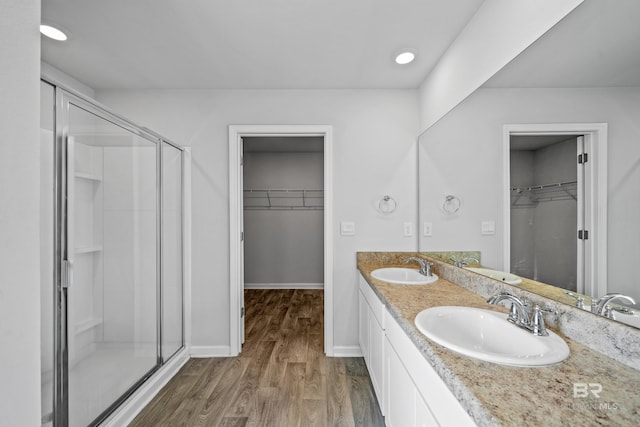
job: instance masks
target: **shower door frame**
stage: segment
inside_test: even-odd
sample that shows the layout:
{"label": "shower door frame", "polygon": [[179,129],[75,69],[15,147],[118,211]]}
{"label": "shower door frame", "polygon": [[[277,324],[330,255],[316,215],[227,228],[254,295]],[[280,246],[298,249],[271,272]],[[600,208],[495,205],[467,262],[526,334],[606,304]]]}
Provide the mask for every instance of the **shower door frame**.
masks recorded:
{"label": "shower door frame", "polygon": [[[71,266],[69,262],[68,245],[68,215],[71,208],[67,194],[68,185],[67,144],[69,133],[69,110],[72,105],[98,117],[150,142],[155,143],[156,188],[156,364],[136,381],[127,390],[92,421],[91,425],[97,425],[106,420],[153,375],[187,347],[187,298],[188,294],[186,254],[185,197],[186,182],[185,169],[185,155],[186,149],[113,113],[96,102],[81,95],[53,81],[42,78],[54,86],[55,102],[54,185],[55,189],[54,204],[54,271],[55,295],[54,358],[53,423],[55,427],[64,427],[69,425],[69,356],[67,291]],[[182,154],[181,204],[182,284],[182,346],[176,351],[166,357],[162,354],[162,332],[163,328],[162,307],[162,286],[163,282],[162,263],[162,148],[165,143],[180,150]]]}

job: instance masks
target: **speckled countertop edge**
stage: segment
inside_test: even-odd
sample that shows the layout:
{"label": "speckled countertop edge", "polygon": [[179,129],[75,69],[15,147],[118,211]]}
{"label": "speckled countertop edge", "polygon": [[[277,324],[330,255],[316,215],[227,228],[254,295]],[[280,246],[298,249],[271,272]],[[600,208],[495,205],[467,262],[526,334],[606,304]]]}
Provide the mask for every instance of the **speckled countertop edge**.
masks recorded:
{"label": "speckled countertop edge", "polygon": [[[555,330],[568,341],[571,352],[570,358],[558,365],[542,368],[515,368],[488,363],[460,355],[430,341],[417,330],[412,320],[421,309],[439,305],[464,305],[506,311],[504,307],[486,305],[486,294],[495,294],[501,290],[501,283],[491,280],[487,286],[477,285],[481,290],[462,287],[445,278],[457,274],[473,274],[435,260],[436,273],[442,277],[434,284],[411,287],[391,284],[373,279],[369,274],[374,268],[404,265],[404,259],[416,253],[358,253],[358,267],[368,283],[425,358],[434,368],[455,396],[479,426],[512,425],[637,425],[640,419],[639,372],[564,336],[561,331]],[[606,392],[601,397],[608,400],[580,399],[573,398],[573,383],[600,382]],[[567,328],[562,321],[549,326]],[[607,403],[607,407],[597,406]],[[452,271],[443,271],[451,267]]]}

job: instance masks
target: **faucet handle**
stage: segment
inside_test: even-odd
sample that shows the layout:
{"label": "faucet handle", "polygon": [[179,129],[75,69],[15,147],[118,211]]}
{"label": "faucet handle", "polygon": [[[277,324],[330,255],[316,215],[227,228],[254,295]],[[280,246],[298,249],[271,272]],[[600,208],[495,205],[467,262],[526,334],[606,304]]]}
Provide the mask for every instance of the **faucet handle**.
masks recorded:
{"label": "faucet handle", "polygon": [[531,322],[532,334],[539,336],[549,336],[545,326],[544,319],[541,312],[558,313],[551,309],[546,308],[542,308],[538,305],[535,305],[533,314]]}
{"label": "faucet handle", "polygon": [[575,299],[576,301],[574,306],[578,308],[585,309],[584,301],[584,297],[578,294],[568,291],[563,292],[568,296]]}
{"label": "faucet handle", "polygon": [[634,311],[626,307],[622,306],[619,307],[607,305],[605,306],[604,317],[605,317],[609,319],[615,319],[613,312],[617,312],[626,315],[633,315]]}

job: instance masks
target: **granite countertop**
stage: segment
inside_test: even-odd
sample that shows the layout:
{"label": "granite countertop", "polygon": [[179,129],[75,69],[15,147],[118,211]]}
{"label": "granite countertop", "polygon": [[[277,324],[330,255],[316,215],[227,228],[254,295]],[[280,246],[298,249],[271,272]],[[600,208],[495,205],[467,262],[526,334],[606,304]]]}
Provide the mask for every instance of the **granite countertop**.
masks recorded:
{"label": "granite countertop", "polygon": [[[510,367],[477,360],[454,352],[429,340],[416,329],[413,320],[420,311],[434,306],[459,305],[508,312],[505,307],[487,304],[485,298],[441,277],[432,284],[415,286],[397,285],[374,279],[370,275],[371,271],[379,267],[407,266],[392,254],[377,254],[371,257],[358,255],[358,268],[370,286],[427,360],[435,369],[478,426],[570,426],[640,426],[640,372],[554,331],[568,342],[571,353],[569,358],[557,365],[535,368]],[[603,387],[598,399],[592,395],[587,398],[573,396],[575,383],[599,384]]]}

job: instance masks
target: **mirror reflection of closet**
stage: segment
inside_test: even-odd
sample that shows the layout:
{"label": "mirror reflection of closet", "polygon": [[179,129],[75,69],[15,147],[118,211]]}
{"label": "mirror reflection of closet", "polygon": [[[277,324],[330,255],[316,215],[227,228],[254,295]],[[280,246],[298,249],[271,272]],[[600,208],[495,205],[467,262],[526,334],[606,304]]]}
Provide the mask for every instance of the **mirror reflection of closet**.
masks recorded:
{"label": "mirror reflection of closet", "polygon": [[582,136],[572,135],[512,135],[510,139],[511,237],[511,272],[519,276],[554,285],[572,291],[584,292],[584,253],[576,231],[584,220],[584,199],[579,175],[580,167],[576,160],[577,152],[581,150]]}

